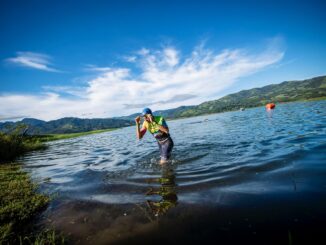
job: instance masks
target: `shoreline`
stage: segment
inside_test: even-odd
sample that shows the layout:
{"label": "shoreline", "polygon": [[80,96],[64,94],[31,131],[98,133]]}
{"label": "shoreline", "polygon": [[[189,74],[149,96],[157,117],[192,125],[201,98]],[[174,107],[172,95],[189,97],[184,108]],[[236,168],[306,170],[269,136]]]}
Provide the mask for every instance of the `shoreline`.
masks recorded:
{"label": "shoreline", "polygon": [[121,128],[112,128],[108,129],[105,129],[88,131],[75,133],[59,134],[52,134],[38,135],[34,135],[30,137],[38,139],[42,142],[46,142],[59,140],[66,139],[75,138],[79,137],[93,134],[97,134],[107,132],[114,131],[119,129]]}

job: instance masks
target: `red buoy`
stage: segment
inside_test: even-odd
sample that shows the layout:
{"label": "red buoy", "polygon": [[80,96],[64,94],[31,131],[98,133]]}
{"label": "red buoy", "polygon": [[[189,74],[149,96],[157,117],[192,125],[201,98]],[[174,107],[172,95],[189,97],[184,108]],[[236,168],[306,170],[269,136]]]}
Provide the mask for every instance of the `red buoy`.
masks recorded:
{"label": "red buoy", "polygon": [[273,103],[269,103],[267,104],[266,105],[266,109],[270,110],[275,108],[275,104]]}

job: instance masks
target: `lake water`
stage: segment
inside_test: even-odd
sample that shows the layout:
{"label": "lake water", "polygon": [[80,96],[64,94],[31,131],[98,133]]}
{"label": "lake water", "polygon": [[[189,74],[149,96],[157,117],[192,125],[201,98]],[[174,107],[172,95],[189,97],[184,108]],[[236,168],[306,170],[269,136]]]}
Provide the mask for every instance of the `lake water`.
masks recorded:
{"label": "lake water", "polygon": [[326,101],[279,104],[274,111],[267,112],[264,107],[171,121],[167,121],[175,144],[171,161],[163,167],[158,164],[159,156],[157,143],[148,132],[142,141],[136,140],[135,127],[122,128],[115,131],[52,142],[47,150],[28,154],[20,159],[32,176],[40,182],[42,191],[57,194],[55,199],[39,221],[40,224],[55,228],[69,235],[73,244],[116,244],[177,243],[184,242],[193,243],[213,241],[228,242],[248,242],[259,244],[297,244],[306,241],[325,244],[326,197]]}

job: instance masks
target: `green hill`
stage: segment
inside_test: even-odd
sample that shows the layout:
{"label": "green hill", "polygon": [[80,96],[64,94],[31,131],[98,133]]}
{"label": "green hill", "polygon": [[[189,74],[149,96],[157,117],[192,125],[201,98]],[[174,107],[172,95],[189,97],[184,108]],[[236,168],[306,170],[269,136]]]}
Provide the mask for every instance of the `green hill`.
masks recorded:
{"label": "green hill", "polygon": [[84,119],[69,117],[56,120],[48,121],[48,122],[32,118],[26,118],[21,121],[17,122],[10,122],[0,123],[0,131],[7,132],[11,132],[20,125],[24,124],[28,126],[28,130],[27,133],[31,135],[40,134],[57,134],[76,133],[89,131],[123,127],[132,125],[134,121],[128,120],[115,118],[99,119]]}
{"label": "green hill", "polygon": [[308,100],[326,98],[326,76],[322,76],[300,81],[286,81],[279,84],[275,84],[253,89],[240,91],[240,92],[228,95],[217,100],[209,101],[196,106],[184,107],[177,111],[174,108],[174,113],[165,115],[167,117],[173,118],[188,117],[207,114],[223,112],[227,111],[238,110],[241,108],[246,108],[262,106],[270,102],[278,103],[285,102]]}

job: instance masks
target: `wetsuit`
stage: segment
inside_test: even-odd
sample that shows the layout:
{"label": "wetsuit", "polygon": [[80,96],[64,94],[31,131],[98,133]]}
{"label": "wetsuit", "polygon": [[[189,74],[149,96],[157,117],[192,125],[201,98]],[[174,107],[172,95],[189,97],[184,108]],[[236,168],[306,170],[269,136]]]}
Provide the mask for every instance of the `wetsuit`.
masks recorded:
{"label": "wetsuit", "polygon": [[170,135],[160,130],[159,129],[158,125],[160,125],[166,128],[168,128],[167,124],[162,116],[154,116],[153,115],[154,119],[152,123],[145,120],[142,126],[142,128],[147,130],[148,131],[154,136],[158,143],[160,151],[161,159],[164,160],[168,160],[170,156],[174,144]]}

